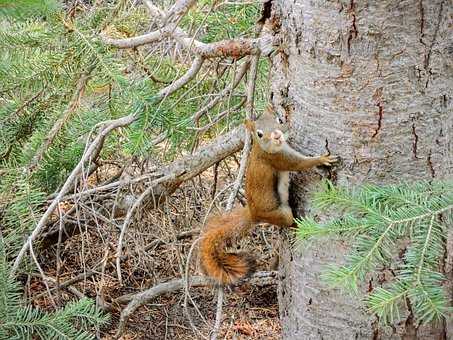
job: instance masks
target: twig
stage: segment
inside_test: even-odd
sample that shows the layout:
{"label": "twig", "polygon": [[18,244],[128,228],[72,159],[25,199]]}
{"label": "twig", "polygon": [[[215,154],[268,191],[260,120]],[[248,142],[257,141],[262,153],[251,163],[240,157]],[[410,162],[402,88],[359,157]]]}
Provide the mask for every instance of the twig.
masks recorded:
{"label": "twig", "polygon": [[83,74],[78,80],[76,88],[70,101],[67,107],[62,116],[55,123],[45,138],[43,143],[40,147],[31,161],[28,167],[28,171],[33,171],[44,156],[50,146],[56,137],[59,132],[65,124],[70,118],[79,105],[80,99],[82,95],[89,77],[89,75],[93,67],[89,71]]}
{"label": "twig", "polygon": [[45,226],[47,221],[63,197],[70,188],[86,162],[91,158],[93,154],[111,131],[120,127],[131,124],[136,118],[134,115],[130,115],[114,120],[105,122],[105,126],[100,131],[94,140],[86,150],[81,159],[66,180],[59,193],[46,210],[37,225],[24,244],[18,254],[11,269],[10,275],[14,276],[26,252]]}
{"label": "twig", "polygon": [[56,282],[58,298],[60,299],[61,298],[60,293],[60,282],[61,262],[61,251],[62,235],[64,226],[64,222],[60,207],[60,205],[57,206],[58,211],[59,221],[58,238],[56,254],[57,267],[56,270]]}
{"label": "twig", "polygon": [[217,300],[216,315],[214,327],[212,331],[211,340],[216,340],[218,335],[221,324],[222,318],[223,299],[224,295],[224,288],[221,286],[218,287],[217,296]]}
{"label": "twig", "polygon": [[46,288],[46,290],[52,303],[55,309],[57,306],[53,297],[50,291],[48,284],[49,279],[42,269],[37,259],[32,246],[30,248],[30,253],[33,260],[40,274],[44,284]]}
{"label": "twig", "polygon": [[217,115],[210,123],[205,125],[206,126],[190,128],[191,129],[196,131],[200,133],[205,131],[207,130],[216,124],[222,119],[226,116],[232,113],[241,109],[242,107],[246,102],[246,97],[244,97],[240,102],[240,103],[233,108],[229,108],[226,110]]}
{"label": "twig", "polygon": [[116,262],[117,274],[119,282],[122,286],[121,266],[120,268],[122,252],[122,246],[124,238],[127,228],[136,209],[140,206],[144,199],[150,195],[155,187],[160,183],[164,182],[174,177],[174,174],[169,174],[171,175],[164,176],[160,178],[153,181],[150,185],[139,197],[134,203],[132,207],[129,209],[122,227],[121,226],[121,231],[118,242],[116,257]]}
{"label": "twig", "polygon": [[[113,303],[124,303],[130,301],[126,307],[123,310],[120,316],[120,324],[116,336],[119,337],[124,331],[128,319],[133,312],[139,307],[164,294],[176,292],[184,288],[187,284],[186,280],[183,278],[181,279],[176,279],[163,283],[157,285],[134,295],[129,295],[117,298]],[[278,273],[274,271],[269,272],[259,272],[255,273],[248,279],[246,281],[253,285],[261,285],[265,284],[267,285],[275,283]],[[212,280],[205,276],[193,276],[189,285],[191,287],[203,287],[212,285]]]}
{"label": "twig", "polygon": [[248,60],[242,64],[239,70],[235,76],[233,82],[229,86],[224,88],[222,91],[217,94],[217,96],[201,109],[193,115],[193,120],[197,122],[200,118],[203,115],[213,108],[221,99],[227,97],[239,84],[249,68],[250,61]]}
{"label": "twig", "polygon": [[[244,146],[238,175],[235,182],[234,188],[228,200],[226,209],[227,211],[231,210],[236,196],[238,192],[245,174],[246,168],[251,147],[251,137],[250,133],[247,129]],[[256,84],[257,71],[260,54],[252,56],[250,71],[250,74],[247,85],[247,90],[246,113],[247,119],[250,119],[254,118],[254,113],[253,109],[254,105],[254,95]],[[222,286],[218,286],[218,295],[216,313],[216,318],[211,337],[211,340],[216,340],[218,335],[221,323],[224,291]],[[262,24],[260,24],[257,29],[257,34],[259,35],[262,29]]]}
{"label": "twig", "polygon": [[25,108],[31,104],[45,91],[47,87],[45,86],[43,86],[43,88],[33,96],[29,99],[24,102],[20,107],[13,112],[13,113],[15,116],[19,116],[19,115]]}
{"label": "twig", "polygon": [[174,21],[177,21],[181,19],[197,1],[198,0],[177,0],[174,4],[169,10],[165,17],[164,18],[164,23],[166,23],[170,21],[170,19]]}
{"label": "twig", "polygon": [[189,321],[189,323],[193,331],[203,338],[206,339],[206,338],[198,329],[193,322],[191,315],[188,309],[188,299],[190,299],[193,305],[201,317],[205,321],[204,317],[200,312],[196,304],[192,299],[189,288],[190,284],[190,280],[191,278],[189,274],[190,261],[194,250],[196,245],[201,239],[199,236],[192,244],[187,257],[186,264],[184,279],[184,305],[183,303],[185,313]]}
{"label": "twig", "polygon": [[[186,261],[185,271],[184,278],[185,279],[184,304],[183,303],[185,313],[194,332],[199,334],[201,337],[206,338],[198,329],[194,324],[191,316],[188,309],[188,299],[190,299],[195,308],[200,315],[203,319],[205,321],[199,310],[197,306],[191,297],[189,289],[189,271],[191,258],[196,245],[200,240],[198,237],[192,244],[189,251]],[[206,213],[204,218],[203,225],[205,225],[207,218],[210,213],[214,203],[218,198],[221,195],[233,185],[230,183],[217,194],[212,201],[209,206]]]}
{"label": "twig", "polygon": [[185,85],[195,77],[198,73],[205,59],[199,56],[194,59],[194,60],[191,66],[187,72],[181,77],[163,89],[159,91],[157,96],[159,100],[163,99],[170,95]]}

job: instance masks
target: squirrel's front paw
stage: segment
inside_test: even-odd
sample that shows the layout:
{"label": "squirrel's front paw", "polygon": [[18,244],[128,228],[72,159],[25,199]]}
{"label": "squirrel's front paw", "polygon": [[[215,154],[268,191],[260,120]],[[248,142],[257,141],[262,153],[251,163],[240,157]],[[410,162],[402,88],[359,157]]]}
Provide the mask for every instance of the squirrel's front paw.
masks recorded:
{"label": "squirrel's front paw", "polygon": [[339,161],[339,157],[337,156],[335,156],[328,154],[321,156],[321,164],[327,166],[331,166]]}

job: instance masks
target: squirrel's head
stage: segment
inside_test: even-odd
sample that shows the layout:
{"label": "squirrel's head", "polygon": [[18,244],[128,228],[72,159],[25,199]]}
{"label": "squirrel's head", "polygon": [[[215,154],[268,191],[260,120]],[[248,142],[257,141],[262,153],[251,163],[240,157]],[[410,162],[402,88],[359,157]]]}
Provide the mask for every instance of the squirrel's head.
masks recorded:
{"label": "squirrel's head", "polygon": [[258,120],[254,121],[250,120],[246,120],[245,124],[246,128],[252,133],[253,142],[258,144],[262,150],[268,153],[275,153],[281,150],[286,142],[286,138],[285,134],[288,130],[288,125],[275,115],[271,107],[269,107]]}

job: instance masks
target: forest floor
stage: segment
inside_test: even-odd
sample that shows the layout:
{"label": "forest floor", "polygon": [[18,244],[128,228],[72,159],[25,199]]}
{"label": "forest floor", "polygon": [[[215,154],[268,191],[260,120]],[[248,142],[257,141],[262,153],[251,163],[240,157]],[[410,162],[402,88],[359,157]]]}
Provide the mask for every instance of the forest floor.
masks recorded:
{"label": "forest floor", "polygon": [[[96,268],[96,274],[70,285],[84,295],[110,305],[111,324],[97,333],[100,339],[113,339],[118,327],[120,313],[127,304],[110,304],[115,299],[126,294],[139,292],[166,281],[183,277],[189,250],[203,226],[206,212],[217,213],[223,210],[229,194],[229,190],[222,191],[234,178],[237,162],[222,162],[213,170],[185,183],[157,209],[152,210],[143,208],[128,229],[122,252],[129,257],[121,262],[122,284],[118,280],[115,264],[115,254],[118,242],[119,228],[125,216],[111,218],[100,208],[94,206],[100,202],[83,202],[76,210],[78,233],[57,245],[48,247],[40,252],[40,262],[46,275],[63,282]],[[281,332],[278,310],[277,287],[275,282],[258,286],[247,284],[231,289],[225,289],[223,320],[218,339],[279,339]],[[139,308],[132,314],[120,339],[190,339],[201,338],[191,327],[184,310],[184,290],[165,294]],[[214,325],[217,299],[217,289],[212,287],[190,288],[190,294],[200,313],[189,303],[188,308],[196,326],[203,336],[208,336]],[[278,240],[277,233],[271,228],[256,228],[251,238],[242,241],[238,247],[258,257],[258,270],[270,270],[276,256]],[[74,293],[63,289],[59,292],[52,291],[53,300],[49,297],[43,279],[38,274],[25,284],[28,296],[35,305],[50,310],[55,306],[60,306],[74,298]],[[201,275],[196,252],[191,260],[191,275]],[[244,198],[239,193],[239,200],[243,202]]]}

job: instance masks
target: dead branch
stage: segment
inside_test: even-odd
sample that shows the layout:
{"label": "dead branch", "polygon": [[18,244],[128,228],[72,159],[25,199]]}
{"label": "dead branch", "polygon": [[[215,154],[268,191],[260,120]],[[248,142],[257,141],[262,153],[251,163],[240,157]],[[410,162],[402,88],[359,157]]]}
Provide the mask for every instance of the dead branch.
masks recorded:
{"label": "dead branch", "polygon": [[206,126],[190,128],[200,133],[206,131],[212,127],[216,124],[226,116],[234,112],[238,111],[243,107],[246,102],[246,97],[243,97],[239,104],[232,108],[224,111],[217,115],[210,123],[205,125]]}
{"label": "dead branch", "polygon": [[105,43],[120,48],[135,48],[147,44],[158,42],[166,38],[171,37],[180,42],[182,46],[199,56],[204,58],[231,57],[237,59],[248,55],[252,55],[263,52],[267,54],[273,48],[269,46],[269,42],[272,44],[268,37],[251,39],[242,38],[229,40],[225,40],[212,43],[204,43],[190,37],[183,31],[174,26],[166,26],[168,27],[139,36],[123,39],[114,39],[103,36],[102,38]]}
{"label": "dead branch", "polygon": [[82,96],[87,82],[89,77],[91,70],[81,75],[78,81],[76,88],[68,105],[68,106],[62,115],[55,123],[50,131],[45,138],[43,143],[40,147],[31,161],[28,167],[28,171],[33,171],[41,160],[51,144],[61,129],[70,118],[77,108],[78,108],[81,96]]}
{"label": "dead branch", "polygon": [[144,35],[129,38],[125,39],[113,39],[106,36],[101,36],[102,40],[106,43],[113,46],[120,48],[133,48],[152,43],[161,41],[162,40],[170,35],[171,31],[175,29],[175,27],[170,27],[170,26],[165,29],[160,30],[151,32]]}
{"label": "dead branch", "polygon": [[[144,202],[148,203],[149,199],[153,199],[158,204],[159,202],[155,199],[161,198],[172,193],[178,188],[180,184],[196,176],[221,160],[240,150],[243,145],[243,138],[245,130],[243,127],[239,127],[227,133],[218,137],[209,144],[205,146],[192,155],[188,155],[165,166],[157,171],[142,175],[136,178],[116,181],[111,183],[62,197],[60,201],[78,199],[85,196],[105,191],[117,190],[122,187],[143,181],[157,178],[164,177],[167,179],[155,186],[153,191]],[[131,202],[129,206],[133,206]],[[157,207],[153,205],[153,208]]]}
{"label": "dead branch", "polygon": [[173,6],[171,7],[166,16],[164,19],[164,22],[168,22],[171,20],[176,21],[178,20],[186,14],[189,10],[197,1],[198,0],[177,0]]}
{"label": "dead branch", "polygon": [[[124,331],[127,321],[132,313],[141,306],[164,294],[177,292],[184,288],[185,283],[185,279],[176,279],[159,284],[139,293],[131,295],[130,294],[120,297],[113,301],[113,304],[121,304],[130,301],[120,314],[120,322],[116,336],[119,337]],[[253,285],[257,285],[261,286],[276,283],[278,273],[274,271],[269,272],[257,272],[248,279],[246,281]],[[214,283],[207,276],[193,276],[190,281],[190,287],[201,287],[210,286]]]}
{"label": "dead branch", "polygon": [[245,129],[241,126],[225,134],[218,137],[212,142],[206,146],[201,148],[195,153],[184,157],[171,163],[160,170],[163,176],[168,176],[171,178],[155,187],[153,200],[159,199],[159,195],[167,195],[172,193],[178,188],[180,184],[196,176],[221,160],[238,151],[243,145],[243,138]]}
{"label": "dead branch", "polygon": [[205,58],[200,57],[196,57],[188,71],[181,77],[166,87],[159,91],[157,96],[158,100],[162,100],[176,91],[185,85],[195,77],[200,70]]}
{"label": "dead branch", "polygon": [[81,159],[66,180],[57,196],[48,207],[35,228],[26,241],[18,254],[11,269],[10,275],[14,276],[26,252],[45,226],[49,218],[54,211],[64,195],[68,192],[77,176],[79,175],[87,161],[91,160],[94,154],[102,144],[108,134],[113,130],[130,124],[137,118],[133,115],[129,115],[118,119],[105,122],[101,128],[97,136],[93,141],[86,149]]}
{"label": "dead branch", "polygon": [[[184,301],[183,305],[184,311],[188,319],[190,325],[194,333],[198,334],[201,338],[206,339],[206,338],[195,325],[192,318],[188,308],[188,302],[189,298],[202,320],[206,323],[206,319],[204,317],[201,313],[197,305],[193,300],[190,294],[190,282],[191,278],[189,274],[190,266],[190,262],[195,248],[198,243],[201,239],[199,236],[192,244],[190,248],[187,256],[185,269],[184,274]],[[206,216],[203,224],[203,226],[206,222]]]}
{"label": "dead branch", "polygon": [[248,69],[250,64],[250,60],[248,60],[242,64],[239,70],[235,76],[233,82],[229,86],[225,87],[222,91],[217,94],[217,96],[201,109],[194,114],[193,118],[197,123],[201,116],[205,114],[215,106],[221,99],[226,97],[230,95],[233,90],[237,87],[245,75]]}
{"label": "dead branch", "polygon": [[[103,266],[106,261],[110,261],[114,259],[114,256],[104,259],[92,267],[92,268],[65,281],[60,283],[58,287],[50,288],[50,292],[59,289],[66,288],[71,291],[73,287],[70,287],[73,285],[97,274],[101,274],[99,271]],[[160,239],[155,239],[143,248],[139,250],[135,250],[129,253],[121,255],[121,260],[123,261],[132,256],[137,255],[140,251],[144,253],[154,248],[165,244],[165,241]],[[192,237],[198,235],[200,231],[197,229],[187,231],[183,232],[175,236],[176,240],[181,240]],[[48,293],[43,291],[43,293],[38,294],[33,298],[37,299]],[[57,280],[49,276],[45,276],[51,281],[55,281]]]}
{"label": "dead branch", "polygon": [[248,55],[252,55],[260,53],[267,55],[271,53],[273,49],[274,40],[270,34],[266,34],[262,37],[251,39],[247,39],[241,38],[229,40],[225,40],[212,43],[204,43],[188,35],[185,31],[178,27],[176,21],[172,19],[170,24],[169,19],[173,17],[180,18],[186,14],[189,9],[196,1],[190,0],[188,1],[177,1],[173,7],[166,13],[155,6],[150,1],[146,1],[145,3],[150,13],[161,25],[160,29],[139,36],[122,39],[113,39],[105,36],[101,36],[104,42],[110,45],[120,48],[135,48],[147,44],[158,42],[166,38],[172,38],[180,43],[182,46],[200,57],[204,58],[231,57],[237,59]]}

